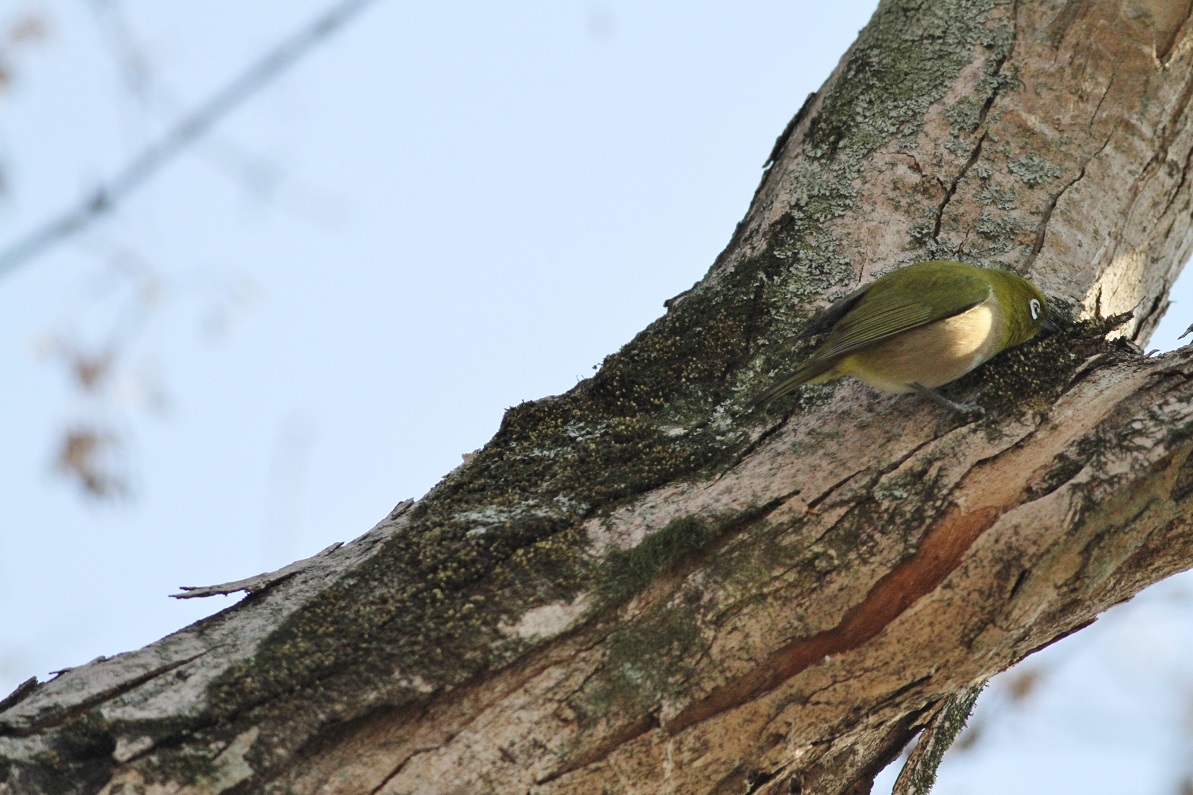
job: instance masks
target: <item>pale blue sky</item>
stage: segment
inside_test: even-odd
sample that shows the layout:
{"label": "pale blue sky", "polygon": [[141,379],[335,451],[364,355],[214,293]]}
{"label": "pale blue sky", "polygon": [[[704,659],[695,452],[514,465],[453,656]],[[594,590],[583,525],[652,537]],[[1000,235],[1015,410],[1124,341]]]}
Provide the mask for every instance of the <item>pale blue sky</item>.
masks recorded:
{"label": "pale blue sky", "polygon": [[[565,390],[662,312],[662,302],[700,279],[745,211],[773,141],[802,101],[830,73],[875,3],[381,2],[220,126],[215,137],[173,165],[99,227],[0,279],[0,370],[5,376],[0,454],[0,692],[28,677],[143,645],[231,602],[169,600],[178,585],[228,581],[269,569],[363,533],[401,499],[418,496],[494,432],[505,407]],[[0,98],[0,151],[10,190],[0,205],[0,245],[76,198],[153,138],[176,110],[194,105],[326,5],[308,0],[124,2],[125,17],[154,82],[149,106],[130,93],[114,55],[111,20],[80,0],[0,0],[0,26],[31,7],[50,19],[50,38],[19,53],[13,87]],[[1122,691],[1121,642],[1106,631],[1073,641],[1088,651],[1056,665],[1073,675],[1047,692],[1062,703],[1037,720],[1015,715],[992,732],[1004,761],[1052,748],[1052,759],[1098,770],[1082,792],[1123,792],[1122,781],[1156,781],[1133,792],[1175,792],[1171,723],[1174,700]],[[104,408],[79,399],[58,364],[34,354],[49,335],[93,344],[108,334],[137,287],[111,264],[114,250],[126,267],[152,269],[156,296]],[[111,505],[87,501],[51,472],[55,438],[67,424],[98,417],[124,431],[134,495]],[[939,792],[996,792],[990,770],[962,759],[947,769]],[[1082,691],[1127,693],[1108,700],[1108,734],[1098,736]],[[1187,634],[1188,607],[1131,622]],[[280,179],[262,192],[245,183],[243,155],[256,167],[280,168]],[[151,411],[141,394],[155,378],[169,396],[167,411]],[[1156,342],[1166,348],[1189,321],[1176,317]]]}

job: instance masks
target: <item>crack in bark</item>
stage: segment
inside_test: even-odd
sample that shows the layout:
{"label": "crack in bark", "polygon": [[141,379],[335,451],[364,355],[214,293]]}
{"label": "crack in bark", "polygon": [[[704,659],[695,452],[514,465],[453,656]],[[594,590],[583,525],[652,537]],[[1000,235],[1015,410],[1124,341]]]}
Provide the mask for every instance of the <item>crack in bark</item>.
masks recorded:
{"label": "crack in bark", "polygon": [[1096,159],[1105,150],[1113,136],[1113,129],[1096,151],[1083,162],[1076,176],[1062,187],[1057,193],[1053,195],[1045,208],[1037,228],[1036,238],[1033,242],[1032,249],[1025,262],[1025,270],[1029,269],[1034,263],[1042,249],[1046,238],[1047,227],[1060,198],[1071,188],[1085,177],[1088,165]]}
{"label": "crack in bark", "polygon": [[[723,532],[721,542],[712,545],[701,553],[699,557],[705,558],[710,556],[725,543],[730,536],[739,534],[750,527],[763,521],[790,500],[801,495],[801,489],[795,489],[769,501],[758,510]],[[710,624],[721,625],[728,616],[740,610],[741,603],[732,603],[726,605],[717,612],[712,614],[709,618]]]}
{"label": "crack in bark", "polygon": [[0,722],[0,736],[25,737],[33,736],[39,732],[62,725],[73,717],[86,712],[101,703],[115,699],[162,675],[170,672],[208,654],[212,649],[206,649],[186,658],[168,663],[132,678],[125,680],[52,714],[30,720],[26,725],[20,726]]}
{"label": "crack in bark", "polygon": [[[1065,388],[1066,393],[1071,391],[1086,380],[1104,366],[1112,365],[1111,355],[1107,353],[1098,353],[1081,363],[1070,377],[1069,381]],[[1117,328],[1133,318],[1133,313],[1120,313],[1116,318],[1123,318],[1121,322],[1111,327],[1111,331]],[[1101,307],[1095,306],[1095,314]],[[1100,304],[1100,293],[1097,298]]]}
{"label": "crack in bark", "polygon": [[[1191,148],[1182,166],[1180,177],[1176,186],[1160,215],[1162,216],[1167,214],[1183,189],[1187,180],[1188,171],[1193,163],[1193,148]],[[1171,224],[1168,229],[1171,230]]]}
{"label": "crack in bark", "polygon": [[792,415],[787,413],[781,420],[758,436],[755,440],[749,443],[746,447],[714,480],[709,489],[731,472],[768,440],[786,427]]}
{"label": "crack in bark", "polygon": [[880,701],[876,703],[874,708],[876,712],[888,706],[913,690],[931,681],[935,674],[926,674],[900,687],[886,696]]}
{"label": "crack in bark", "polygon": [[[1158,295],[1153,298],[1149,308],[1139,313],[1135,330],[1130,339],[1135,342],[1139,342],[1144,328],[1148,325],[1151,319],[1161,312],[1164,307],[1164,296]],[[1144,354],[1149,357],[1158,352],[1158,349],[1153,349]]]}
{"label": "crack in bark", "polygon": [[[995,79],[994,88],[979,111],[977,127],[985,123],[986,118],[996,99],[1001,94],[997,78],[1001,75],[1001,71],[1006,62],[1010,59],[1016,45],[1018,36],[1018,2],[1012,2],[1011,17],[1012,39],[1006,53],[996,59],[994,68],[991,72],[991,77]],[[982,138],[986,136],[984,130]]]}
{"label": "crack in bark", "polygon": [[[980,109],[977,118],[976,130],[984,125],[990,110],[1001,92],[998,81],[1003,67],[1013,53],[1018,39],[1018,2],[1011,2],[1011,19],[1012,39],[1006,53],[996,59],[989,76],[995,80],[993,88]],[[974,146],[967,161],[951,184],[947,186],[945,195],[937,209],[932,238],[934,242],[938,241],[942,227],[944,212],[954,195],[961,181],[978,160],[989,130],[983,129]],[[938,182],[944,183],[937,178]]]}
{"label": "crack in bark", "polygon": [[1089,120],[1088,124],[1092,127],[1105,100],[1114,84],[1117,72],[1113,71],[1111,73],[1110,79],[1097,104]]}
{"label": "crack in bark", "polygon": [[908,151],[902,151],[894,153],[898,156],[902,156],[908,158],[911,162],[913,170],[922,178],[926,178],[926,174],[923,168],[913,153]]}
{"label": "crack in bark", "polygon": [[1184,0],[1185,6],[1182,19],[1169,31],[1163,31],[1166,35],[1166,42],[1155,41],[1155,57],[1162,65],[1168,66],[1169,58],[1175,48],[1177,43],[1189,22],[1190,18],[1193,13],[1193,4],[1188,0]]}
{"label": "crack in bark", "polygon": [[544,785],[575,771],[599,762],[603,760],[619,747],[660,726],[658,715],[655,710],[638,718],[612,733],[604,740],[585,753],[580,755],[556,771],[537,781],[537,785]]}
{"label": "crack in bark", "polygon": [[[507,687],[497,690],[482,704],[468,712],[466,718],[451,730],[446,732],[431,745],[416,746],[401,760],[392,769],[379,784],[369,791],[368,795],[377,795],[417,757],[445,749],[461,734],[466,731],[485,715],[487,711],[515,691],[524,687],[527,683],[558,662],[549,654],[543,659],[521,671]],[[406,725],[415,725],[426,719],[431,705],[423,704],[418,709],[418,714],[410,720],[406,721]],[[585,647],[581,647],[576,653],[582,653],[602,643],[604,638]],[[466,689],[461,689],[460,696],[467,697]],[[378,713],[387,711],[392,708],[387,707],[377,710]],[[503,754],[509,754],[502,746],[498,751]],[[475,684],[480,684],[485,677],[481,677]],[[570,633],[566,632],[555,637],[562,637]]]}
{"label": "crack in bark", "polygon": [[1014,600],[1019,590],[1026,581],[1030,573],[1030,569],[1026,568],[1022,568],[1017,575],[1008,593],[1007,601],[1010,602]]}
{"label": "crack in bark", "polygon": [[1076,176],[1066,184],[1055,194],[1051,197],[1042,214],[1033,243],[1031,253],[1027,259],[1026,264],[1028,268],[1032,265],[1043,247],[1045,241],[1047,227],[1051,217],[1060,198],[1066,191],[1082,179],[1085,175],[1085,165],[1083,165]]}
{"label": "crack in bark", "polygon": [[833,483],[819,495],[810,501],[804,501],[808,508],[807,512],[815,512],[819,506],[839,489],[850,481],[866,472],[866,468],[862,468],[854,471]]}
{"label": "crack in bark", "polygon": [[1060,52],[1060,48],[1067,33],[1075,27],[1078,21],[1083,19],[1090,5],[1089,0],[1068,0],[1047,29],[1045,37],[1054,49],[1052,65],[1056,66]]}
{"label": "crack in bark", "polygon": [[940,233],[945,210],[955,193],[960,182],[975,163],[979,159],[983,144],[989,131],[983,130],[976,143],[968,159],[957,176],[948,187],[945,195],[937,210],[933,233],[933,240],[938,241]]}
{"label": "crack in bark", "polygon": [[384,777],[378,785],[370,790],[367,795],[378,795],[388,784],[392,780],[397,777],[406,766],[417,756],[434,749],[434,747],[429,748],[423,748],[411,754],[404,759]]}
{"label": "crack in bark", "polygon": [[745,777],[747,787],[745,791],[745,795],[753,795],[759,792],[763,786],[778,777],[783,769],[783,765],[774,771],[746,771]]}

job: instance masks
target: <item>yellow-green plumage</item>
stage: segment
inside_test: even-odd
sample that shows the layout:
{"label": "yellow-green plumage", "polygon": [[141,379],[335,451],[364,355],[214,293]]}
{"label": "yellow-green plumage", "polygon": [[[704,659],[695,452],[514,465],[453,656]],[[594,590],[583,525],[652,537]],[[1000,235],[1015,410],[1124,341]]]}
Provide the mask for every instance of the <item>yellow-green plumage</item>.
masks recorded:
{"label": "yellow-green plumage", "polygon": [[836,302],[813,319],[801,337],[829,334],[819,349],[799,369],[753,399],[755,405],[790,392],[805,383],[816,383],[847,375],[857,377],[876,389],[894,393],[919,392],[961,409],[930,391],[963,375],[1006,348],[1023,344],[1044,328],[1056,329],[1049,319],[1046,299],[1032,283],[1010,272],[981,268],[953,261],[928,261],[907,266],[885,275]]}

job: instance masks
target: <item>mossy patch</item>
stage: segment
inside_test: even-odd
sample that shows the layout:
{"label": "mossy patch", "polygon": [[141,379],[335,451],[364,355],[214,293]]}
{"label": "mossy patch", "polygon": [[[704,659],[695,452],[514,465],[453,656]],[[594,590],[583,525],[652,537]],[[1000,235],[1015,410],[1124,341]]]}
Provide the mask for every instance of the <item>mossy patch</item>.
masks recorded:
{"label": "mossy patch", "polygon": [[1051,310],[1062,326],[1060,333],[1039,336],[1025,344],[1002,352],[988,362],[942,390],[945,394],[954,395],[977,394],[976,400],[986,412],[988,425],[996,426],[1000,418],[1025,410],[1046,411],[1069,383],[1077,367],[1096,353],[1106,353],[1115,357],[1128,355],[1118,344],[1106,340],[1106,335],[1120,323],[1115,318],[1072,321],[1069,310],[1054,303]]}
{"label": "mossy patch", "polygon": [[693,669],[700,650],[701,636],[697,625],[695,612],[691,605],[670,603],[653,609],[637,621],[614,633],[609,640],[606,659],[571,704],[584,725],[616,708],[624,711],[652,708],[663,698],[680,690]]}
{"label": "mossy patch", "polygon": [[109,725],[98,709],[90,709],[72,716],[61,725],[43,748],[34,754],[30,766],[14,760],[0,759],[0,781],[13,781],[22,787],[21,792],[55,792],[98,791],[110,777],[109,761],[116,747]]}
{"label": "mossy patch", "polygon": [[672,570],[682,561],[706,548],[719,534],[712,524],[694,517],[684,517],[673,520],[662,529],[649,535],[635,547],[623,550],[615,550],[607,555],[600,568],[596,584],[604,605],[618,604],[635,594],[662,573]]}
{"label": "mossy patch", "polygon": [[[881,2],[869,26],[860,35],[841,82],[823,104],[819,114],[811,121],[809,139],[812,156],[848,149],[855,153],[865,153],[897,136],[908,137],[917,133],[928,108],[943,98],[955,75],[970,62],[974,46],[981,45],[991,50],[995,64],[1009,53],[1012,37],[1009,25],[987,26],[988,15],[995,7],[1009,5],[1009,0],[957,0],[951,3],[915,2]],[[931,35],[910,37],[903,32],[909,29],[931,31]]]}

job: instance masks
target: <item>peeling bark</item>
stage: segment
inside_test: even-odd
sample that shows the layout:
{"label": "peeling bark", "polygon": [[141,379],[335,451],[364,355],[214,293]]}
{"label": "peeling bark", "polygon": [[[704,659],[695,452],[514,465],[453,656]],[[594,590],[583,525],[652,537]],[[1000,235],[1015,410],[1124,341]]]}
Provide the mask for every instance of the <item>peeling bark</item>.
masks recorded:
{"label": "peeling bark", "polygon": [[[72,793],[857,792],[922,729],[928,739],[901,786],[920,792],[959,704],[990,676],[1082,626],[1152,582],[1193,565],[1190,500],[1193,489],[1193,351],[1147,359],[1104,339],[1110,313],[1135,312],[1123,335],[1145,341],[1162,314],[1168,290],[1193,246],[1188,170],[1193,154],[1193,55],[1188,3],[1015,0],[885,0],[829,80],[784,130],[747,215],[705,279],[572,393],[511,408],[493,440],[417,504],[404,503],[363,537],[276,573],[196,592],[253,591],[238,605],[140,650],[68,671],[0,701],[0,793]],[[749,398],[807,351],[796,337],[817,308],[891,266],[939,256],[1020,271],[1080,317],[1063,334],[1007,352],[948,389],[987,407],[980,422],[957,417],[913,397],[878,396],[855,383],[807,388],[760,413],[745,409]]]}

